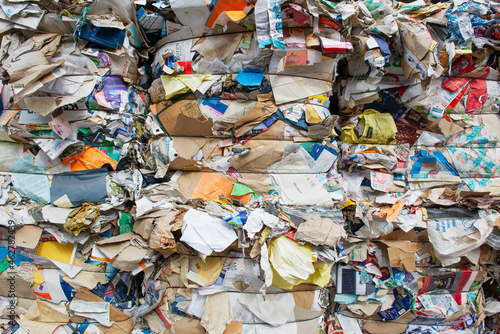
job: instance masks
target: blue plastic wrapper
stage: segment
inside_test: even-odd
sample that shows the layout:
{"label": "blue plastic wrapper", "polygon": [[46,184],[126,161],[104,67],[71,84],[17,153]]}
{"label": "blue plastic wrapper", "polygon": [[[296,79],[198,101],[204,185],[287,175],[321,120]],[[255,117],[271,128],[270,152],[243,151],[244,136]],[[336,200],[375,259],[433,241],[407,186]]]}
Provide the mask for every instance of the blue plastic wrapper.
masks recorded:
{"label": "blue plastic wrapper", "polygon": [[86,40],[93,42],[102,46],[109,49],[116,50],[119,46],[123,46],[124,41],[125,37],[126,31],[125,29],[112,28],[104,27],[96,27],[89,23],[84,24],[79,32],[79,37]]}
{"label": "blue plastic wrapper", "polygon": [[449,36],[448,41],[458,41],[457,47],[466,47],[471,45],[473,36],[472,27],[468,13],[461,11],[453,12],[449,11],[446,13],[446,17],[448,20]]}
{"label": "blue plastic wrapper", "polygon": [[181,296],[177,296],[171,306],[172,306],[172,311],[182,316],[186,316],[186,313],[183,312],[177,308],[177,305],[179,301],[186,299],[185,297]]}
{"label": "blue plastic wrapper", "polygon": [[296,122],[291,121],[290,119],[286,118],[284,114],[281,110],[282,109],[278,109],[274,115],[280,120],[281,120],[300,129],[307,131],[308,130],[308,126],[305,120],[305,113],[303,113],[299,120]]}
{"label": "blue plastic wrapper", "polygon": [[231,214],[227,214],[223,216],[223,219],[227,222],[232,226],[236,228],[241,228],[246,223],[248,216],[246,211],[242,210]]}

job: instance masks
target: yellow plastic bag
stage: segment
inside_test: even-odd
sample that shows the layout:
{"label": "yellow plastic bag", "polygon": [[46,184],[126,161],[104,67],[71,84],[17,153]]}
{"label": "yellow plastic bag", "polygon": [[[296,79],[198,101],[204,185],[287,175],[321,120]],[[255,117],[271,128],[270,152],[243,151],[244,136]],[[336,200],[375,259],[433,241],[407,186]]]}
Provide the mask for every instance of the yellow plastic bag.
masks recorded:
{"label": "yellow plastic bag", "polygon": [[279,288],[288,290],[301,283],[312,283],[320,286],[324,286],[329,282],[331,267],[322,261],[316,261],[312,254],[312,249],[309,243],[302,245],[294,241],[284,235],[270,241],[269,246],[269,258],[273,272],[273,285]]}
{"label": "yellow plastic bag", "polygon": [[172,76],[162,75],[161,80],[165,93],[164,98],[168,100],[174,96],[186,93],[190,91],[195,91],[199,88],[203,81],[213,79],[213,74],[191,74],[189,75],[178,75]]}
{"label": "yellow plastic bag", "polygon": [[89,228],[91,224],[95,222],[100,215],[99,207],[92,203],[83,203],[83,205],[71,211],[66,220],[64,225],[64,229],[69,233],[78,236],[80,232]]}
{"label": "yellow plastic bag", "polygon": [[[359,116],[360,120],[357,127],[351,126],[344,127],[342,130],[342,140],[350,143],[373,144],[390,144],[395,142],[395,137],[397,130],[393,117],[388,113],[381,113],[373,109],[367,109]],[[355,130],[357,128],[362,131],[362,135],[358,137]]]}
{"label": "yellow plastic bag", "polygon": [[[316,123],[320,123],[324,120],[326,115],[329,115],[328,104],[329,106],[329,101],[328,97],[321,95],[315,95],[308,98],[305,106],[306,110],[306,122],[310,124]],[[318,110],[322,111],[323,114],[318,114]]]}

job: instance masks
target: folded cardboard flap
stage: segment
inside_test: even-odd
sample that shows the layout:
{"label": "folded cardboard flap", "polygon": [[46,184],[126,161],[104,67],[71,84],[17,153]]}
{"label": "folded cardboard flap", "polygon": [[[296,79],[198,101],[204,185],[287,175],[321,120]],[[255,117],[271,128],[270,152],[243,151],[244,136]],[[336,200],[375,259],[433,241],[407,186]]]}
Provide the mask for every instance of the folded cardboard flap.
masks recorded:
{"label": "folded cardboard flap", "polygon": [[378,316],[374,319],[369,318],[365,320],[364,330],[368,333],[373,334],[392,334],[401,333],[405,332],[408,325],[413,319],[414,321],[414,317],[411,313],[407,313],[398,318],[398,322],[392,321],[382,321]]}
{"label": "folded cardboard flap", "polygon": [[[114,322],[112,326],[108,328],[102,325],[96,325],[103,333],[108,334],[121,334],[130,333],[134,325],[132,318],[127,315],[115,307],[110,304],[110,321]],[[84,288],[76,294],[73,300],[82,300],[90,302],[105,302],[103,299],[90,292],[90,291]]]}
{"label": "folded cardboard flap", "polygon": [[119,254],[126,248],[130,245],[130,240],[135,234],[131,232],[126,233],[106,239],[98,241],[96,244],[97,248],[103,253],[110,259],[113,259]]}
{"label": "folded cardboard flap", "polygon": [[[238,137],[243,135],[253,128],[256,125],[260,123],[266,119],[274,113],[278,108],[276,104],[272,101],[258,101],[253,108],[249,110],[235,123],[235,127],[236,131],[235,136]],[[260,98],[264,100],[265,95]],[[264,94],[258,95],[260,96]]]}
{"label": "folded cardboard flap", "polygon": [[188,116],[184,114],[179,114],[176,119],[175,126],[171,136],[188,136],[197,137],[199,136],[204,137],[208,137],[212,135],[213,120],[211,119],[205,121],[201,121],[197,119]]}
{"label": "folded cardboard flap", "polygon": [[240,334],[242,333],[243,323],[239,322],[230,322],[226,327],[223,333],[221,334]]}
{"label": "folded cardboard flap", "polygon": [[161,102],[155,105],[151,105],[151,110],[167,133],[172,136],[176,136],[197,137],[197,136],[206,137],[210,136],[212,133],[213,120],[207,118],[202,114],[197,102],[188,96],[188,97],[173,104],[169,101],[165,102]]}
{"label": "folded cardboard flap", "polygon": [[16,246],[23,247],[29,249],[35,249],[39,242],[43,230],[41,227],[34,225],[26,225],[16,230],[15,234],[15,238]]}
{"label": "folded cardboard flap", "polygon": [[283,143],[274,143],[270,145],[262,141],[265,146],[260,146],[252,149],[248,152],[242,155],[235,155],[230,158],[229,161],[233,167],[242,172],[250,172],[265,171],[268,167],[281,160],[284,152],[284,147]]}
{"label": "folded cardboard flap", "polygon": [[[175,331],[175,334],[205,334],[206,330],[201,326],[200,320],[195,319],[186,317],[183,317],[177,321],[173,323],[173,328]],[[174,331],[168,329],[167,333],[172,334],[174,333]]]}
{"label": "folded cardboard flap", "polygon": [[64,325],[70,321],[70,317],[63,313],[58,311],[45,302],[44,302],[37,299],[30,307],[19,322],[22,328],[28,332],[52,333],[60,326]]}
{"label": "folded cardboard flap", "polygon": [[[15,292],[17,298],[26,298],[32,300],[36,300],[36,296],[33,291],[33,289],[30,282],[21,277],[17,276],[15,278]],[[12,277],[7,271],[3,271],[0,275],[0,295],[5,296],[9,296],[9,292],[11,285],[12,281]]]}
{"label": "folded cardboard flap", "polygon": [[125,271],[132,271],[148,253],[151,253],[151,249],[140,248],[133,245],[129,245],[122,250],[113,261],[113,267]]}
{"label": "folded cardboard flap", "polygon": [[179,157],[187,160],[191,160],[196,153],[204,146],[207,141],[207,138],[193,137],[184,137],[178,136],[174,138],[173,145],[174,149],[178,152]]}
{"label": "folded cardboard flap", "polygon": [[341,238],[346,238],[347,234],[345,233],[344,228],[330,219],[326,218],[321,218],[318,214],[307,216],[305,222],[299,225],[296,233],[294,239],[302,241],[307,241],[316,246],[325,245],[334,248],[337,246],[338,242]]}
{"label": "folded cardboard flap", "polygon": [[408,271],[411,272],[416,270],[415,257],[415,253],[422,247],[420,243],[408,241],[408,240],[382,240],[380,241],[389,247],[387,249],[389,260],[391,267],[396,267],[403,268]]}

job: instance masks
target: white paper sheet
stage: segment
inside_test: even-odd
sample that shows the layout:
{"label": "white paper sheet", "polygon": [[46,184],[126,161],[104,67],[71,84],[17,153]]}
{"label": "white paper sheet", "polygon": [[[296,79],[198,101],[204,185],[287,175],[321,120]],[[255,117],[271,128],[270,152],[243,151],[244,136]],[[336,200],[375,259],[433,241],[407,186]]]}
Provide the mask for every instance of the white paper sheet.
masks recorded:
{"label": "white paper sheet", "polygon": [[190,26],[195,36],[202,36],[202,34],[205,29],[205,24],[207,21],[210,13],[204,0],[170,0],[170,5],[176,16],[183,25]]}
{"label": "white paper sheet", "polygon": [[203,314],[203,312],[205,305],[206,300],[206,296],[202,296],[198,293],[197,289],[193,289],[192,292],[192,299],[188,309],[187,312],[189,314],[196,317],[201,318]]}
{"label": "white paper sheet", "polygon": [[51,159],[56,159],[67,147],[75,142],[70,140],[56,139],[45,139],[35,138],[34,141],[49,157]]}
{"label": "white paper sheet", "polygon": [[51,297],[53,302],[67,301],[66,296],[61,286],[59,271],[58,269],[44,269],[42,272],[45,283],[48,291]]}
{"label": "white paper sheet", "polygon": [[314,79],[299,77],[289,76],[269,75],[276,104],[282,104],[303,99],[311,96],[325,93],[332,90],[331,82],[323,80]]}
{"label": "white paper sheet", "polygon": [[[319,182],[311,171],[308,164],[302,152],[298,152],[290,154],[281,161],[268,168],[269,173],[273,183],[277,188],[280,195],[280,201],[285,205],[308,205],[331,206],[331,200],[328,192]],[[290,167],[296,172],[289,171]]]}
{"label": "white paper sheet", "polygon": [[233,228],[228,223],[221,219],[212,216],[207,213],[199,211],[191,208],[184,217],[184,225],[183,225],[181,241],[185,242],[203,254],[210,255],[213,251],[218,252],[222,252],[238,238]]}
{"label": "white paper sheet", "polygon": [[268,294],[265,298],[259,294],[251,293],[253,294],[241,294],[238,299],[241,304],[245,306],[260,319],[274,326],[284,325],[287,321],[292,313],[295,306],[295,301],[291,293],[273,294]]}
{"label": "white paper sheet", "polygon": [[362,334],[361,328],[360,327],[356,319],[346,316],[342,315],[340,313],[336,315],[340,323],[342,328],[345,333],[356,334]]}
{"label": "white paper sheet", "polygon": [[104,326],[109,327],[115,322],[110,321],[110,304],[106,302],[92,302],[81,300],[75,300],[70,303],[70,310],[74,311],[76,315],[95,320]]}

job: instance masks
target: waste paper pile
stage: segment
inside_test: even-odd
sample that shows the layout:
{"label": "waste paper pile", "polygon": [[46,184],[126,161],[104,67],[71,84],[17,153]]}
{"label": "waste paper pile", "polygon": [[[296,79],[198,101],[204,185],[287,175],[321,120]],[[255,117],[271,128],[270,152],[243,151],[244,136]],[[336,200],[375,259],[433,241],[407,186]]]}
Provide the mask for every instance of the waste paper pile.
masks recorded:
{"label": "waste paper pile", "polygon": [[500,328],[500,262],[500,147],[500,2],[477,0],[433,1],[331,0],[0,0],[0,67],[2,76],[0,110],[0,325],[2,333],[159,334],[289,334],[496,333]]}

